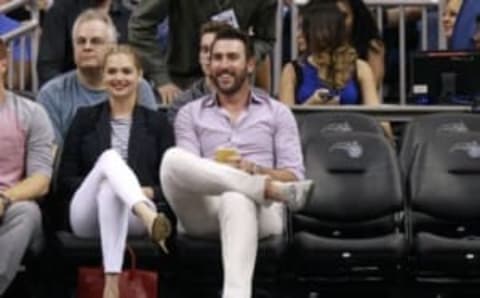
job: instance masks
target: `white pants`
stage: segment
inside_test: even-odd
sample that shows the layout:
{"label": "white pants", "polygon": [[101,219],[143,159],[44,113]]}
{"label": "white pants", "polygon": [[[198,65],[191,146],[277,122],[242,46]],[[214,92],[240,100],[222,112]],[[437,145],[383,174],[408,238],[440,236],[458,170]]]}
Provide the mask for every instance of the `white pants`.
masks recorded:
{"label": "white pants", "polygon": [[104,152],[98,159],[96,163],[74,195],[70,207],[70,221],[74,234],[80,237],[91,238],[100,236],[102,250],[104,271],[110,273],[121,273],[127,235],[143,235],[147,232],[144,224],[131,212],[132,208],[136,203],[145,202],[155,210],[155,205],[143,194],[141,187],[135,175],[118,153],[111,149]]}
{"label": "white pants", "polygon": [[256,257],[258,239],[277,234],[282,234],[284,227],[284,206],[279,203],[269,203],[264,199],[265,182],[266,176],[253,176],[239,170],[206,159],[200,158],[182,149],[172,148],[165,153],[160,172],[161,181],[166,197],[179,219],[179,232],[184,232],[193,236],[218,239],[219,233],[222,245],[222,255],[224,275],[223,298],[251,298],[252,279]]}

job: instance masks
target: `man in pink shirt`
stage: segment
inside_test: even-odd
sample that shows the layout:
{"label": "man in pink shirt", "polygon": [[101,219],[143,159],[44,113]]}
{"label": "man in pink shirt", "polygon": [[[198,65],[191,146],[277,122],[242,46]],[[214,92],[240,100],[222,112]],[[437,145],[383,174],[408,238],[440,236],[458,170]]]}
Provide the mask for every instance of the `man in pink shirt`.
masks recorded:
{"label": "man in pink shirt", "polygon": [[291,111],[284,105],[271,98],[267,94],[252,88],[248,79],[254,70],[255,62],[252,45],[247,35],[232,28],[217,33],[211,49],[210,62],[210,77],[217,93],[203,97],[184,106],[175,118],[176,148],[169,149],[165,154],[160,171],[161,181],[166,197],[179,219],[179,232],[202,238],[220,238],[222,245],[222,256],[224,272],[223,298],[250,298],[252,278],[255,263],[258,239],[284,232],[284,205],[288,206],[294,211],[303,207],[312,188],[312,181],[301,181],[304,177],[304,168],[297,126]]}
{"label": "man in pink shirt", "polygon": [[35,200],[45,195],[48,191],[52,169],[54,132],[47,114],[40,105],[6,90],[4,80],[7,70],[7,48],[4,42],[0,41],[0,296],[2,296],[17,273],[21,261],[27,249],[38,252],[42,243],[42,222],[39,208]]}

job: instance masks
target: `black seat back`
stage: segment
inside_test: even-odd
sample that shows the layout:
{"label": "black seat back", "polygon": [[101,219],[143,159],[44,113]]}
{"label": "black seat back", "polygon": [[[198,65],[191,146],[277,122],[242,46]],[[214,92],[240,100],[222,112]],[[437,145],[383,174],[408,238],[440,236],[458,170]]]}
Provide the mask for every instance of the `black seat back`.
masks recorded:
{"label": "black seat back", "polygon": [[418,149],[418,146],[432,138],[439,136],[444,136],[454,134],[461,134],[473,131],[480,131],[480,115],[464,113],[442,113],[440,114],[435,114],[419,117],[409,123],[402,138],[400,154],[400,166],[403,173],[406,176],[410,170],[414,159],[415,153]]}
{"label": "black seat back", "polygon": [[450,134],[433,138],[420,146],[409,177],[411,205],[412,211],[419,214],[413,219],[414,230],[420,230],[452,236],[460,236],[468,234],[480,234],[480,133],[472,132],[466,132],[461,134]]}
{"label": "black seat back", "polygon": [[324,112],[322,113],[316,113],[303,116],[299,122],[299,126],[302,142],[304,144],[312,138],[316,138],[319,136],[324,136],[356,132],[366,132],[376,134],[383,135],[383,129],[374,118],[363,114],[350,112]]}
{"label": "black seat back", "polygon": [[358,234],[366,236],[387,233],[396,228],[395,214],[403,210],[403,195],[398,167],[394,151],[384,137],[367,133],[349,133],[340,135],[318,136],[314,138],[309,138],[304,146],[306,171],[307,177],[315,181],[315,187],[312,197],[303,210],[293,216],[295,230],[303,229],[314,230],[318,233],[330,233],[333,226],[341,228],[343,235],[359,236]]}

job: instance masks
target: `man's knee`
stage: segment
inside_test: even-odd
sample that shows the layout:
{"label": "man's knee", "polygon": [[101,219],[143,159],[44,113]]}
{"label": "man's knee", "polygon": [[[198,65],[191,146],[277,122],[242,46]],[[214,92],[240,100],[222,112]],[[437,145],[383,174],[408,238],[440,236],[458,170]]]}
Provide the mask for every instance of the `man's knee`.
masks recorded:
{"label": "man's knee", "polygon": [[240,217],[244,217],[248,214],[257,214],[256,206],[255,202],[243,194],[236,192],[226,192],[221,195],[220,209],[220,213],[226,215],[239,215]]}
{"label": "man's knee", "polygon": [[5,216],[5,220],[10,221],[17,221],[18,219],[22,222],[27,222],[33,225],[33,226],[37,226],[41,225],[41,212],[37,202],[23,201],[23,202],[19,202],[12,204],[8,210]]}
{"label": "man's knee", "polygon": [[184,150],[180,148],[176,147],[172,147],[168,149],[164,152],[162,163],[162,167],[169,167],[176,164],[176,160],[179,159],[177,158],[183,154],[184,154]]}

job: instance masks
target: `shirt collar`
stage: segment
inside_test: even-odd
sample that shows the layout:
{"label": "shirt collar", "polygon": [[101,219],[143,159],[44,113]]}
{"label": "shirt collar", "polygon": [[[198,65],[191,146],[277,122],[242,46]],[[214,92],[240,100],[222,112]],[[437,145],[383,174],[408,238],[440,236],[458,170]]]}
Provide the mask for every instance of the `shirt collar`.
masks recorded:
{"label": "shirt collar", "polygon": [[[217,97],[216,92],[214,92],[209,95],[208,95],[203,99],[202,108],[212,108],[210,107],[218,106],[218,101]],[[250,99],[249,103],[259,105],[263,104],[266,100],[266,96],[262,94],[260,94],[253,89],[250,92]]]}

